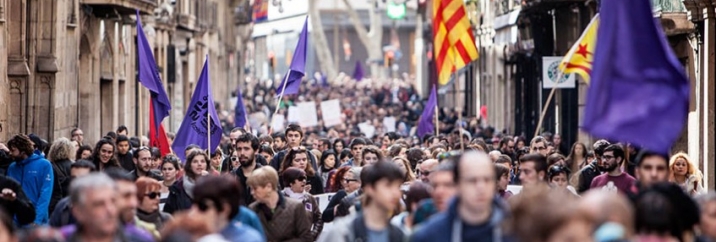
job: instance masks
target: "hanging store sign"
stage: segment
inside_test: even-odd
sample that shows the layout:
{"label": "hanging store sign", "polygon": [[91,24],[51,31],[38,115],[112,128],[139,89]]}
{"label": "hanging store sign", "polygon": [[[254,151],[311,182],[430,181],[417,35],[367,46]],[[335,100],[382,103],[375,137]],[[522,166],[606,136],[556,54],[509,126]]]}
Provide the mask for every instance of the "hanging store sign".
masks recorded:
{"label": "hanging store sign", "polygon": [[558,67],[563,57],[559,56],[546,56],[542,58],[542,83],[543,89],[560,88],[576,88],[575,74],[565,74],[561,73]]}

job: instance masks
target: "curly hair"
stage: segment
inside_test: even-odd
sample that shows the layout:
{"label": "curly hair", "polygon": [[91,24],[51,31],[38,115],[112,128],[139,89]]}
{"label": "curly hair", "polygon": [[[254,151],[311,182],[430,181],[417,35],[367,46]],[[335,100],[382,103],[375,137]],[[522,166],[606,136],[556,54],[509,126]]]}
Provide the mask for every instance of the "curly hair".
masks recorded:
{"label": "curly hair", "polygon": [[51,146],[48,156],[48,160],[52,162],[56,162],[62,160],[70,160],[74,152],[74,146],[69,139],[63,137],[55,140]]}
{"label": "curly hair", "polygon": [[[101,139],[101,140],[97,142],[93,151],[92,158],[93,163],[97,168],[99,170],[103,170],[109,167],[120,167],[119,163],[114,154],[115,154],[117,150],[115,145],[113,141],[110,139]],[[100,157],[101,150],[102,149],[100,148],[105,145],[110,145],[112,148],[113,155],[111,156],[109,161],[105,164],[102,164]]]}
{"label": "curly hair", "polygon": [[679,158],[681,158],[685,160],[687,165],[687,171],[686,176],[687,178],[692,175],[695,175],[698,179],[699,181],[702,177],[702,175],[700,171],[692,162],[691,158],[686,153],[682,151],[675,154],[670,158],[669,163],[670,177],[670,181],[674,181],[674,177],[673,179],[674,173],[674,166],[676,162]]}
{"label": "curly hair", "polygon": [[10,139],[7,143],[7,145],[9,149],[16,149],[25,154],[29,156],[33,155],[34,149],[34,144],[28,136],[23,134],[18,134],[20,135],[16,135]]}

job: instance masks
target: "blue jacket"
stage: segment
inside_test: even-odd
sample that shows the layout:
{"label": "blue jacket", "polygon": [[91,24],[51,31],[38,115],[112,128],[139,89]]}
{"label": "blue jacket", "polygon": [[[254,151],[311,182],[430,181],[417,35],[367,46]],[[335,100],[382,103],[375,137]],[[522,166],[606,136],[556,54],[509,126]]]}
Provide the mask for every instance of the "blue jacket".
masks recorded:
{"label": "blue jacket", "polygon": [[230,223],[223,229],[219,233],[227,240],[231,242],[262,242],[267,240],[254,229],[248,226],[238,225]]}
{"label": "blue jacket", "polygon": [[240,206],[239,212],[232,220],[233,224],[237,224],[237,222],[240,226],[244,226],[252,228],[258,232],[261,236],[263,241],[267,240],[264,235],[264,231],[261,222],[255,212],[248,208],[244,206]]}
{"label": "blue jacket", "polygon": [[[449,208],[445,211],[432,216],[418,228],[414,229],[414,233],[410,240],[412,242],[418,242],[441,241],[449,242],[458,241],[476,241],[475,238],[454,238],[455,235],[462,236],[462,227],[458,228],[454,228],[453,224],[462,224],[459,217],[457,210],[459,199],[455,198],[450,203]],[[501,224],[506,217],[508,212],[504,201],[496,197],[493,200],[492,213],[490,219],[487,223],[488,228],[480,238],[491,237],[493,242],[499,242],[503,241],[503,235],[500,229]]]}
{"label": "blue jacket", "polygon": [[48,210],[53,190],[54,174],[51,163],[40,155],[34,154],[24,160],[19,162],[15,162],[10,165],[7,171],[8,176],[19,181],[26,195],[35,206],[36,210],[36,217],[34,223],[38,225],[46,225],[49,221],[49,217]]}

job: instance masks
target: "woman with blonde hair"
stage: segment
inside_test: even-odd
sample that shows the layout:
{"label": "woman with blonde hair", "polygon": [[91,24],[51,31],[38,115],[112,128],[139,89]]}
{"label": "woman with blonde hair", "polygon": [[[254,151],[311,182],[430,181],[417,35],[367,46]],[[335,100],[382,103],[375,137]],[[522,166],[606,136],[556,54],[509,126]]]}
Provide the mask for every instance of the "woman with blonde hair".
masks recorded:
{"label": "woman with blonde hair", "polygon": [[51,146],[47,156],[53,168],[54,176],[53,189],[48,211],[51,214],[59,200],[65,197],[69,196],[69,187],[71,175],[71,166],[73,162],[71,158],[75,155],[75,148],[73,142],[66,138],[60,138],[55,140]]}
{"label": "woman with blonde hair", "polygon": [[669,181],[681,186],[687,194],[692,196],[706,193],[702,183],[702,173],[691,161],[688,155],[683,152],[679,152],[671,157],[669,164],[670,174]]}

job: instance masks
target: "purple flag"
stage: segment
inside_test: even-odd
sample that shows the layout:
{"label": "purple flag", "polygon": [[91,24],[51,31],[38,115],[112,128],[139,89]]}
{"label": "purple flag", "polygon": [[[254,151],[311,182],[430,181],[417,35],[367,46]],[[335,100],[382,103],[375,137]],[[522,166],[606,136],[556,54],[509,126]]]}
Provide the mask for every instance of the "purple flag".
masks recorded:
{"label": "purple flag", "polygon": [[234,127],[244,127],[247,121],[246,119],[246,115],[245,108],[241,91],[241,88],[237,88],[237,101],[235,109]]}
{"label": "purple flag", "polygon": [[164,118],[168,116],[171,108],[170,102],[161,81],[152,51],[147,40],[142,27],[139,11],[137,10],[136,14],[137,20],[138,56],[138,66],[139,82],[150,91],[151,99],[154,115],[154,130],[159,130],[159,126]]}
{"label": "purple flag", "polygon": [[[212,152],[219,145],[223,132],[221,124],[215,109],[209,78],[208,66],[209,64],[207,55],[207,59],[204,64],[202,71],[191,99],[187,113],[182,123],[174,141],[172,147],[178,157],[182,160],[186,160],[184,150],[188,145],[193,144],[200,146],[203,149],[208,149]],[[209,133],[211,138],[210,148],[208,143]],[[207,114],[211,115],[209,120],[207,120]]]}
{"label": "purple flag", "polygon": [[[306,56],[308,37],[307,23],[308,17],[306,17],[302,31],[300,34],[299,40],[295,49],[293,57],[291,64],[289,68],[288,76],[284,76],[283,81],[279,85],[276,90],[279,94],[283,92],[284,95],[293,94],[297,94],[299,91],[301,80],[305,74],[305,70]],[[288,82],[285,84],[286,86],[284,91],[284,82]]]}
{"label": "purple flag", "polygon": [[353,73],[352,78],[358,82],[359,82],[363,79],[364,75],[364,73],[361,63],[360,65],[360,61],[356,61],[356,62]]}
{"label": "purple flag", "polygon": [[424,135],[434,133],[435,128],[434,124],[435,114],[435,110],[437,106],[437,97],[436,88],[437,87],[433,86],[428,100],[424,108],[418,124],[417,135],[422,139]]}
{"label": "purple flag", "polygon": [[650,0],[602,0],[600,24],[597,36],[592,75],[587,97],[583,129],[595,137],[632,143],[653,151],[666,154],[683,130],[687,117],[690,91],[689,83],[682,66],[673,53],[658,22],[653,16]]}

